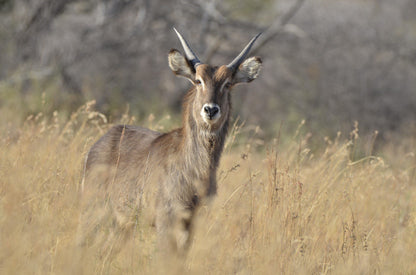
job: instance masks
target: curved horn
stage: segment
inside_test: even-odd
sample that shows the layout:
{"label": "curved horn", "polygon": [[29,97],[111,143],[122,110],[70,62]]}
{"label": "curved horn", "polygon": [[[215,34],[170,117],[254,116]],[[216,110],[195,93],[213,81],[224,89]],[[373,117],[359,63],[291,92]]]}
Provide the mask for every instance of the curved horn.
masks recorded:
{"label": "curved horn", "polygon": [[261,34],[262,33],[259,33],[253,38],[251,40],[247,45],[241,52],[232,62],[227,65],[227,67],[231,69],[235,69],[239,67],[240,64],[244,61],[250,50],[252,46],[257,39]]}
{"label": "curved horn", "polygon": [[195,69],[198,65],[202,64],[198,58],[195,54],[190,47],[188,43],[176,29],[177,28],[173,28],[177,35],[180,41],[185,52],[185,55],[186,57],[193,66]]}

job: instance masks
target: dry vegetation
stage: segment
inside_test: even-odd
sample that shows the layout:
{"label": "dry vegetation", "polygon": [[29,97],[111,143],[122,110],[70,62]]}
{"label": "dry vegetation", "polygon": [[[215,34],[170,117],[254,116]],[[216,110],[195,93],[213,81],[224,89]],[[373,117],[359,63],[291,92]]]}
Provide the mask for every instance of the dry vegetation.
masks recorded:
{"label": "dry vegetation", "polygon": [[[353,274],[411,274],[416,272],[416,225],[415,144],[408,140],[399,148],[390,144],[381,153],[384,158],[368,155],[362,158],[355,157],[356,146],[360,140],[355,129],[350,135],[340,135],[332,140],[328,139],[322,142],[322,148],[312,151],[308,149],[308,137],[299,131],[290,138],[279,138],[285,133],[277,133],[274,141],[264,142],[255,138],[258,129],[236,123],[223,156],[219,176],[219,195],[208,205],[201,207],[194,237],[184,268],[192,274]],[[3,123],[0,139],[0,274],[73,274],[78,273],[135,274],[152,273],[157,265],[154,231],[138,221],[134,237],[114,260],[96,257],[99,248],[82,249],[74,247],[79,215],[79,183],[81,178],[83,157],[89,147],[109,126],[104,116],[93,111],[93,103],[88,103],[66,120],[55,112],[51,118],[40,114],[30,117],[17,129]],[[151,117],[144,124],[156,129],[169,124],[169,118],[157,122]],[[135,123],[133,118],[126,115],[120,119],[120,123]]]}
{"label": "dry vegetation", "polygon": [[[265,60],[263,79],[235,97],[235,111],[253,124],[261,122],[264,129],[236,122],[223,155],[218,176],[218,196],[199,210],[194,239],[183,268],[191,274],[416,274],[416,131],[414,111],[416,104],[416,38],[415,1],[339,0],[298,1],[305,3],[282,31],[258,52]],[[79,191],[83,160],[88,149],[111,125],[100,111],[117,118],[116,123],[140,124],[160,131],[178,126],[179,101],[187,85],[179,83],[167,68],[166,54],[170,48],[178,45],[171,26],[185,29],[190,40],[200,44],[196,49],[199,54],[229,61],[234,54],[233,46],[244,44],[252,34],[264,29],[285,15],[294,0],[233,1],[148,0],[140,1],[98,0],[91,1],[71,0],[0,0],[0,274],[151,274],[160,266],[153,229],[137,220],[134,237],[114,259],[99,258],[100,246],[83,249],[75,247],[80,210]],[[343,129],[357,118],[364,133],[380,130],[381,139],[359,137],[357,128],[330,138],[322,138]],[[150,110],[162,112],[137,121],[130,114],[139,115],[148,114]],[[129,102],[132,110],[120,118],[125,102]],[[84,100],[97,98],[97,104],[90,102],[73,112]],[[301,118],[307,118],[307,124],[296,127]],[[174,114],[172,118],[161,116],[165,112]],[[102,243],[112,244],[110,237]]]}

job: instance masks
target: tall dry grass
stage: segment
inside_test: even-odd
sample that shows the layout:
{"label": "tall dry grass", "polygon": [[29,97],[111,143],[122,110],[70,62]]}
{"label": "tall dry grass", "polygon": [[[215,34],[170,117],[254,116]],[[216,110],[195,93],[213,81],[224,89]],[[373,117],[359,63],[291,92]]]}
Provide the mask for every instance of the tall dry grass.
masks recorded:
{"label": "tall dry grass", "polygon": [[[349,135],[324,140],[321,149],[311,151],[308,147],[308,135],[295,134],[289,139],[280,138],[281,133],[276,133],[276,140],[265,142],[256,138],[257,129],[235,123],[220,166],[218,195],[210,204],[201,206],[196,222],[194,239],[182,268],[191,274],[366,274],[416,274],[416,218],[415,145],[410,142],[400,148],[390,145],[382,154],[385,158],[370,155],[360,158],[353,156],[359,139],[356,129]],[[51,118],[40,114],[30,117],[20,126],[1,125],[0,148],[0,274],[95,274],[150,274],[161,264],[156,256],[155,235],[153,229],[138,222],[133,237],[115,259],[97,257],[99,248],[76,248],[75,243],[79,214],[79,189],[84,155],[91,145],[109,126],[104,116],[92,110],[92,103],[88,103],[66,120],[55,113]],[[145,124],[155,129],[169,123],[164,120],[159,123],[151,117]],[[121,123],[135,123],[128,115],[121,118]],[[392,168],[388,159],[397,160]],[[233,146],[237,139],[245,142]]]}

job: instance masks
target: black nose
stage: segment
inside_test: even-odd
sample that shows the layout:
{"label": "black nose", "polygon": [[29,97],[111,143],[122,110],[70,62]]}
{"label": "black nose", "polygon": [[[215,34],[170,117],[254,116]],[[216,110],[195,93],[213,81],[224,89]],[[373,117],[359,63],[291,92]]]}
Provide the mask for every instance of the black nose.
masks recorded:
{"label": "black nose", "polygon": [[219,108],[215,106],[211,107],[209,106],[205,106],[204,109],[205,113],[208,114],[209,118],[211,119],[219,112]]}

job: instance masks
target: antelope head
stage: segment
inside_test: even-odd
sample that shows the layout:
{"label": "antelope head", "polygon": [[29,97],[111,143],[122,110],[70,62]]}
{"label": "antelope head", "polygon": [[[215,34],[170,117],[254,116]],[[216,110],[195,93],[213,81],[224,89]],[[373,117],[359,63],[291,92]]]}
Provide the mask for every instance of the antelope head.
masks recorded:
{"label": "antelope head", "polygon": [[256,35],[247,45],[242,51],[231,63],[217,67],[202,63],[191,49],[188,43],[176,29],[174,29],[182,45],[185,54],[183,56],[177,49],[172,49],[169,54],[169,65],[171,69],[176,75],[184,77],[191,81],[194,86],[194,100],[190,104],[188,112],[192,112],[192,115],[195,119],[196,124],[203,129],[214,131],[220,129],[228,118],[231,107],[230,96],[230,92],[233,86],[240,83],[249,82],[258,77],[262,64],[260,57],[254,57],[246,58],[252,46],[260,34]]}

